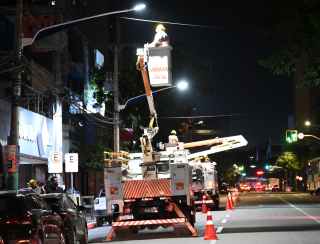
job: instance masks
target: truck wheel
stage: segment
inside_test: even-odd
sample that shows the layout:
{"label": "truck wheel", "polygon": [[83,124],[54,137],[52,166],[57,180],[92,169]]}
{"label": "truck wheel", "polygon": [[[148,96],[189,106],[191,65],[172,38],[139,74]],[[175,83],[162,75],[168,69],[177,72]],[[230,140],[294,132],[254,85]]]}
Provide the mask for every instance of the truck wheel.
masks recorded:
{"label": "truck wheel", "polygon": [[101,227],[103,224],[103,218],[101,217],[97,217],[96,219],[96,223],[97,227]]}

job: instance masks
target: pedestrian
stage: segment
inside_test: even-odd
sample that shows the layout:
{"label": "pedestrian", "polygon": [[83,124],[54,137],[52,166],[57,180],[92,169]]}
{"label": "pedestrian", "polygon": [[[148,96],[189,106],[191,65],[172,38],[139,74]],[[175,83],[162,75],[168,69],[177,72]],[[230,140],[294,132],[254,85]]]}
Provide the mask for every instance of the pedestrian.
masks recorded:
{"label": "pedestrian", "polygon": [[27,184],[29,189],[34,192],[38,194],[41,194],[41,190],[39,186],[38,187],[38,183],[35,179],[31,179]]}
{"label": "pedestrian", "polygon": [[57,177],[53,175],[49,177],[46,185],[45,188],[46,193],[59,193],[63,192],[63,189],[58,185],[58,181]]}

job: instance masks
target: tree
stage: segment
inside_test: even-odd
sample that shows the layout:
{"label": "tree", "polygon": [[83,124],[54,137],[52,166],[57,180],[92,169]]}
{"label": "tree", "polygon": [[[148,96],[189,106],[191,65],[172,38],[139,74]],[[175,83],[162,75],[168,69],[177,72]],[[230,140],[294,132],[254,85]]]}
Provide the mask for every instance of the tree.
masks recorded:
{"label": "tree", "polygon": [[272,18],[274,22],[271,24],[270,39],[272,40],[276,40],[276,50],[268,57],[259,61],[260,64],[271,71],[275,75],[286,75],[293,79],[296,85],[320,86],[320,45],[319,41],[320,37],[320,6],[319,1],[311,0],[301,0],[297,1],[277,1],[273,7],[274,9]]}
{"label": "tree", "polygon": [[[290,176],[294,176],[295,177],[297,171],[299,171],[302,167],[302,165],[298,159],[297,155],[294,152],[286,151],[280,155],[276,161],[276,164],[284,169],[284,173],[285,187],[288,185],[288,181]],[[293,180],[294,184],[294,188],[296,188],[296,182],[297,181]]]}
{"label": "tree", "polygon": [[224,181],[230,184],[231,185],[235,185],[237,182],[239,178],[240,174],[239,168],[237,166],[233,165],[233,166],[227,169],[224,174]]}

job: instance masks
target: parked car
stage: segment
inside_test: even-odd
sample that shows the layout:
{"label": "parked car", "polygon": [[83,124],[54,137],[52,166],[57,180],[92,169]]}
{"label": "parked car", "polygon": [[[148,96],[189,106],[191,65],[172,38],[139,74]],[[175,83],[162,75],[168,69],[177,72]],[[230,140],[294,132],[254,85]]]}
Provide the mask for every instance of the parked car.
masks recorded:
{"label": "parked car", "polygon": [[23,194],[18,194],[14,191],[0,192],[0,243],[4,244],[11,243],[18,243],[23,244],[32,243],[37,244],[44,243],[65,244],[65,238],[63,232],[63,221],[60,215],[51,211],[46,203],[41,199],[39,195],[33,193]]}
{"label": "parked car", "polygon": [[[112,215],[108,215],[107,212],[107,200],[105,194],[105,190],[103,189],[102,188],[99,192],[98,196],[94,199],[94,213],[96,220],[97,226],[102,226],[105,221],[107,221],[110,226],[112,223],[112,219],[113,219]],[[117,208],[116,206],[112,205],[112,209],[114,212]]]}
{"label": "parked car", "polygon": [[66,244],[74,244],[78,242],[78,241],[82,244],[88,244],[88,235],[87,224],[84,209],[80,206],[75,205],[74,201],[65,193],[51,193],[49,194],[42,194],[41,197],[46,201],[53,211],[59,213],[63,220],[64,230],[64,234],[66,238]]}
{"label": "parked car", "polygon": [[279,185],[273,185],[272,188],[272,192],[279,192],[280,190],[280,189]]}

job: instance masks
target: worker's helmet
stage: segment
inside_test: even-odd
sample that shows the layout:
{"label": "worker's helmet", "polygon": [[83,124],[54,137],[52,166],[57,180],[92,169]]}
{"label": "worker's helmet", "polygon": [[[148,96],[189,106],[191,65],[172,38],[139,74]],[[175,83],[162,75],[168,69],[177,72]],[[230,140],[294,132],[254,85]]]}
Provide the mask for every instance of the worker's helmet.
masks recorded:
{"label": "worker's helmet", "polygon": [[176,135],[177,134],[175,130],[172,130],[170,134],[172,135]]}
{"label": "worker's helmet", "polygon": [[37,186],[37,181],[34,179],[32,179],[27,183],[29,187],[34,188],[38,187]]}
{"label": "worker's helmet", "polygon": [[163,24],[158,24],[156,27],[156,32],[163,31],[167,30],[166,29]]}

